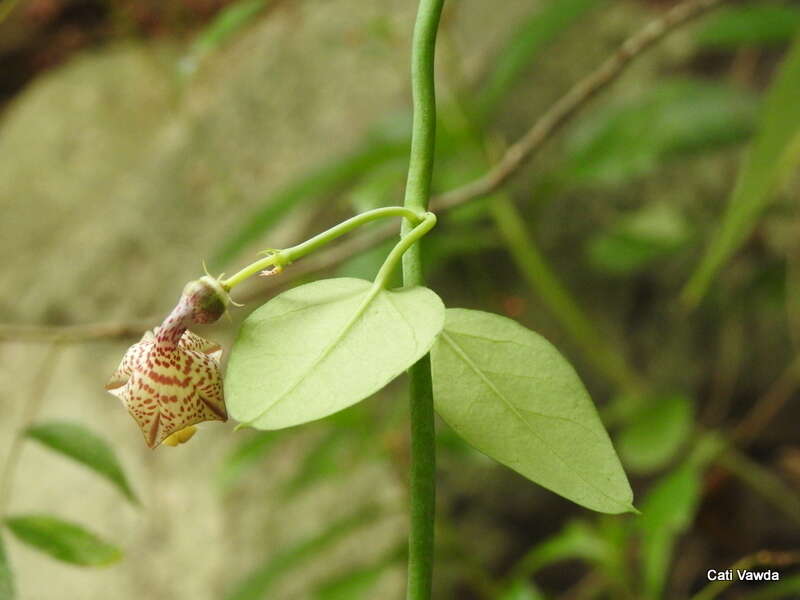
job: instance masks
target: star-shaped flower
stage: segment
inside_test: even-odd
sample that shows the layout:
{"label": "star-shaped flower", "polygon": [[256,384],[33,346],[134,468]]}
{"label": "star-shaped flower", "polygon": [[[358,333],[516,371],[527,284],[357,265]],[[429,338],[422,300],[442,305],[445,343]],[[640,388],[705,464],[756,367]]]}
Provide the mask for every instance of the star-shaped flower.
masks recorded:
{"label": "star-shaped flower", "polygon": [[220,370],[221,346],[189,331],[186,327],[192,323],[209,321],[198,318],[196,298],[185,292],[178,304],[160,327],[145,333],[142,339],[128,349],[120,365],[106,386],[107,390],[121,400],[141,429],[147,445],[153,449],[172,434],[203,421],[227,421]]}

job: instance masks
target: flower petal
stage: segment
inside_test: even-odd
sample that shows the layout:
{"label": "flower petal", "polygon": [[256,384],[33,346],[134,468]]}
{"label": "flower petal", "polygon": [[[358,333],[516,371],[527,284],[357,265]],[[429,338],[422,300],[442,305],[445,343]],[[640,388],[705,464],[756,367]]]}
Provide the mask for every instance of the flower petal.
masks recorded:
{"label": "flower petal", "polygon": [[189,330],[186,330],[180,340],[179,346],[187,350],[195,351],[210,355],[212,356],[217,355],[217,360],[221,359],[222,349],[220,345],[195,334]]}
{"label": "flower petal", "polygon": [[128,349],[116,371],[113,374],[104,388],[115,395],[120,396],[113,391],[128,382],[136,365],[148,351],[154,339],[154,334],[148,329],[139,342],[133,345]]}

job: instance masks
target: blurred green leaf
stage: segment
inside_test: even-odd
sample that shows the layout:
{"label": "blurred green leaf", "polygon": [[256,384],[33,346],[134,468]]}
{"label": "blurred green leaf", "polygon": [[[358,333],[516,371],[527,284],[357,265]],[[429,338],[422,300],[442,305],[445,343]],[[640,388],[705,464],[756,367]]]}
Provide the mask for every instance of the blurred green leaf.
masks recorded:
{"label": "blurred green leaf", "polygon": [[428,352],[443,324],[444,308],[438,296],[428,288],[416,287],[389,291],[377,288],[370,282],[358,279],[338,278],[317,281],[291,289],[275,297],[247,317],[240,329],[230,355],[225,382],[225,393],[230,414],[234,418],[258,429],[278,429],[315,420],[345,409],[380,390]]}
{"label": "blurred green leaf", "polygon": [[687,530],[693,521],[700,498],[702,473],[710,462],[722,448],[720,439],[713,434],[707,434],[699,439],[689,457],[680,465],[662,478],[651,488],[642,505],[642,515],[637,523],[642,532],[642,556],[644,576],[644,596],[648,598],[659,598],[665,583],[673,549],[677,537]]}
{"label": "blurred green leaf", "polygon": [[606,542],[591,523],[579,520],[569,521],[561,531],[544,541],[538,544],[521,559],[514,571],[528,576],[555,563],[566,560],[579,559],[596,564],[608,562],[611,550]]}
{"label": "blurred green leaf", "polygon": [[800,9],[792,5],[769,3],[753,3],[730,7],[715,14],[699,32],[697,39],[701,46],[717,49],[732,49],[742,46],[771,46],[789,43],[800,27]]}
{"label": "blurred green leaf", "polygon": [[494,228],[486,229],[479,229],[475,227],[461,227],[437,231],[437,235],[426,237],[422,242],[423,263],[425,267],[426,278],[431,277],[438,271],[447,266],[452,259],[473,257],[502,246],[499,236]]}
{"label": "blurred green leaf", "polygon": [[634,511],[630,486],[593,404],[575,371],[553,346],[539,335],[504,317],[475,310],[447,309],[445,327],[431,351],[435,408],[442,418],[473,446],[540,485],[587,508],[610,513]]}
{"label": "blurred green leaf", "polygon": [[404,156],[404,159],[389,160],[373,169],[364,175],[358,183],[354,185],[348,196],[348,202],[354,213],[359,213],[380,207],[400,203],[391,201],[393,198],[399,196],[402,191],[407,163]]}
{"label": "blurred green leaf", "polygon": [[534,587],[531,583],[525,580],[517,580],[504,592],[500,596],[498,600],[544,600],[544,597],[539,590]]}
{"label": "blurred green leaf", "polygon": [[593,236],[587,243],[586,251],[589,262],[597,269],[606,273],[616,275],[626,275],[639,272],[656,260],[664,257],[685,246],[690,237],[689,225],[684,217],[674,207],[663,204],[650,204],[633,213],[624,216],[608,229]]}
{"label": "blurred green leaf", "polygon": [[335,581],[331,582],[324,587],[318,590],[314,596],[318,600],[352,600],[367,599],[371,598],[370,593],[383,571],[383,567],[367,567],[350,573],[346,573]]}
{"label": "blurred green leaf", "polygon": [[757,589],[745,596],[746,600],[796,600],[800,595],[800,575],[785,576],[781,573],[781,580],[770,584],[763,584]]}
{"label": "blurred green leaf", "polygon": [[702,298],[716,273],[753,230],[780,180],[792,166],[797,165],[800,125],[800,36],[787,54],[767,94],[762,110],[756,136],[740,169],[738,177],[721,225],[683,291],[683,300],[690,305],[697,304]]}
{"label": "blurred green leaf", "polygon": [[580,17],[591,8],[599,4],[598,0],[549,0],[543,7],[532,14],[515,32],[500,54],[493,62],[493,69],[479,93],[478,105],[482,114],[486,114],[494,109],[543,48]]}
{"label": "blurred green leaf", "polygon": [[234,448],[232,452],[226,456],[221,465],[216,479],[219,489],[224,493],[228,491],[251,469],[258,465],[274,447],[278,441],[284,437],[285,432],[279,431],[271,431],[267,432],[256,432],[250,434]]}
{"label": "blurred green leaf", "polygon": [[64,562],[86,566],[104,566],[119,561],[122,557],[121,551],[80,526],[48,515],[25,515],[7,518],[5,522],[10,531],[21,541],[54,558]]}
{"label": "blurred green leaf", "polygon": [[322,552],[336,542],[356,530],[374,521],[380,514],[379,508],[373,506],[359,508],[355,513],[337,521],[320,533],[285,550],[279,552],[233,587],[229,593],[225,595],[225,600],[263,600],[276,581],[282,576],[316,557]]}
{"label": "blurred green leaf", "polygon": [[283,488],[283,493],[289,498],[306,489],[311,485],[329,476],[336,474],[353,465],[365,454],[361,452],[365,440],[370,432],[369,426],[365,424],[361,427],[351,428],[334,425],[326,430],[312,445],[295,469],[292,475]]}
{"label": "blurred green leaf", "polygon": [[[391,250],[397,242],[397,239],[390,239],[375,247],[356,254],[343,263],[336,269],[335,273],[337,277],[347,277],[370,280],[374,278]],[[390,275],[388,287],[391,288],[402,286],[402,279],[399,271]]]}
{"label": "blurred green leaf", "polygon": [[370,600],[374,597],[371,593],[375,585],[387,569],[405,558],[407,550],[405,543],[403,546],[392,551],[372,564],[356,568],[338,575],[318,586],[313,595],[314,600]]}
{"label": "blurred green leaf", "polygon": [[15,597],[15,590],[13,574],[7,555],[2,537],[0,537],[0,600],[13,600]]}
{"label": "blurred green leaf", "polygon": [[182,60],[180,66],[182,75],[191,76],[205,57],[219,48],[234,35],[253,21],[261,11],[267,7],[271,0],[239,0],[221,9],[218,14],[197,36],[192,44],[188,53]]}
{"label": "blurred green leaf", "polygon": [[645,596],[649,598],[657,598],[661,596],[668,570],[675,539],[690,526],[699,500],[700,486],[700,472],[694,464],[683,464],[663,478],[653,487],[643,503],[640,524],[643,530],[643,545],[642,554],[644,565],[644,584]]}
{"label": "blurred green leaf", "polygon": [[566,142],[567,160],[559,176],[568,184],[596,182],[610,184],[618,184],[648,172],[665,161],[689,154],[706,151],[741,141],[752,131],[756,107],[755,99],[739,90],[697,80],[676,80],[656,84],[639,97],[624,104],[607,107],[578,122]]}
{"label": "blurred green leaf", "polygon": [[652,472],[666,465],[689,440],[693,427],[693,413],[691,400],[685,396],[678,394],[649,399],[644,408],[627,427],[620,432],[618,440],[618,448],[624,463],[630,470],[641,473]]}
{"label": "blurred green leaf", "polygon": [[115,486],[132,502],[138,504],[138,501],[111,446],[101,437],[79,424],[64,422],[52,422],[31,426],[26,432],[27,436],[39,442],[50,449],[60,453],[82,464],[108,480]]}
{"label": "blurred green leaf", "polygon": [[262,208],[242,219],[243,226],[227,239],[215,253],[212,262],[213,268],[221,268],[229,262],[248,245],[263,237],[284,217],[294,208],[306,202],[315,201],[345,186],[362,174],[390,159],[405,155],[408,150],[408,142],[380,137],[368,141],[359,149],[322,167],[307,173],[266,199]]}

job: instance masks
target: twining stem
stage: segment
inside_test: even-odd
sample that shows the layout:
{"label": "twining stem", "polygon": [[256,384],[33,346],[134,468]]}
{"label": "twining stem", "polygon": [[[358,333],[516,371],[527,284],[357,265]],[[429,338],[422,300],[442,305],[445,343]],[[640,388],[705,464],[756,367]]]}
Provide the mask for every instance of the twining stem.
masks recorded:
{"label": "twining stem", "polygon": [[[407,595],[408,600],[428,600],[431,596],[434,546],[435,486],[435,432],[430,360],[428,354],[409,369],[410,386],[409,391],[411,440],[410,445],[410,520]],[[434,157],[436,109],[435,97],[434,66],[436,36],[443,6],[443,0],[420,0],[412,42],[411,75],[413,110],[412,134],[409,165],[404,206],[417,212],[428,210]],[[406,287],[424,284],[419,244],[413,244],[403,255],[403,282]],[[403,225],[403,233],[408,236],[413,224],[407,221]]]}
{"label": "twining stem", "polygon": [[400,259],[405,255],[407,251],[411,248],[436,224],[437,218],[433,213],[428,212],[420,223],[409,232],[403,236],[388,255],[375,278],[374,285],[381,288],[385,288],[391,275]]}
{"label": "twining stem", "polygon": [[225,289],[230,290],[237,285],[251,276],[271,267],[283,267],[319,249],[339,237],[361,226],[373,221],[390,217],[403,217],[404,221],[415,225],[428,216],[424,211],[415,211],[406,207],[384,207],[368,211],[352,217],[321,233],[295,246],[282,250],[269,251],[264,258],[252,263],[232,276],[220,282]]}

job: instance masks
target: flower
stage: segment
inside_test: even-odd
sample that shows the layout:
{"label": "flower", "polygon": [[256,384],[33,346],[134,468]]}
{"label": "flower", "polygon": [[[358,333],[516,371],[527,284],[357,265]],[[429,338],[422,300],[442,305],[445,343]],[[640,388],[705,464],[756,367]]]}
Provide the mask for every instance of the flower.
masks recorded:
{"label": "flower", "polygon": [[162,444],[174,447],[187,442],[193,437],[197,430],[196,426],[193,425],[177,431],[163,440]]}
{"label": "flower", "polygon": [[222,288],[208,284],[209,276],[187,285],[177,305],[159,328],[145,333],[141,340],[129,348],[105,389],[121,400],[141,429],[147,445],[153,449],[173,434],[203,421],[227,421],[227,414],[224,402],[220,361],[222,350],[220,346],[189,331],[188,326],[193,323],[207,323],[218,319],[223,313],[228,301],[226,293],[217,304],[209,295],[219,296]]}

